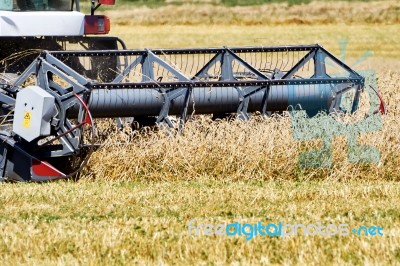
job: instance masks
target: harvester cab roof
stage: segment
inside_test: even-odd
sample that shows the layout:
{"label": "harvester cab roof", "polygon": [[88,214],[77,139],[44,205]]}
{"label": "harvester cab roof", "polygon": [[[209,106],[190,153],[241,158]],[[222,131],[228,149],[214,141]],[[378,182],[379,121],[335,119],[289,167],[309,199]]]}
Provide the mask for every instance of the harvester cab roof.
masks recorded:
{"label": "harvester cab roof", "polygon": [[[74,11],[72,10],[80,11],[79,0],[2,0],[0,3],[0,10],[7,11]],[[97,3],[93,0],[91,3],[92,15],[95,10],[101,5],[114,5],[116,0],[99,0]]]}
{"label": "harvester cab roof", "polygon": [[4,36],[27,37],[32,36],[39,37],[46,36],[50,37],[57,36],[78,36],[98,34],[108,34],[110,30],[110,21],[108,17],[101,15],[94,15],[94,11],[103,4],[108,5],[114,4],[114,1],[107,0],[101,0],[97,2],[92,2],[90,15],[86,15],[80,12],[79,0],[2,0],[0,3],[0,37]]}

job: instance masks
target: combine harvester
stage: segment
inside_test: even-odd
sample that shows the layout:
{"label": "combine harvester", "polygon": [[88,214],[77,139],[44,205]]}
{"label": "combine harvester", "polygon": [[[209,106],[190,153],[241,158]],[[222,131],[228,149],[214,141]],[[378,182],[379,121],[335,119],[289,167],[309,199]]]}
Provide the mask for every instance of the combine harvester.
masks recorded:
{"label": "combine harvester", "polygon": [[[249,114],[257,112],[264,115],[287,110],[289,106],[300,106],[311,115],[321,111],[329,112],[342,111],[341,100],[344,93],[352,92],[352,104],[350,112],[356,111],[365,79],[319,45],[229,48],[128,50],[119,38],[88,36],[92,34],[107,34],[110,28],[110,20],[105,16],[95,16],[94,11],[102,4],[114,4],[112,0],[101,0],[97,3],[92,2],[92,14],[86,16],[79,12],[79,0],[32,0],[19,0],[13,5],[12,0],[2,0],[0,6],[0,25],[2,69],[2,80],[0,98],[2,113],[0,155],[0,180],[45,181],[75,177],[85,165],[94,147],[94,118],[116,118],[121,124],[121,118],[130,117],[137,121],[152,121],[175,127],[169,116],[179,116],[177,127],[182,127],[189,115],[211,114],[216,118],[234,114],[245,120],[249,118]],[[92,133],[83,134],[88,127]]]}

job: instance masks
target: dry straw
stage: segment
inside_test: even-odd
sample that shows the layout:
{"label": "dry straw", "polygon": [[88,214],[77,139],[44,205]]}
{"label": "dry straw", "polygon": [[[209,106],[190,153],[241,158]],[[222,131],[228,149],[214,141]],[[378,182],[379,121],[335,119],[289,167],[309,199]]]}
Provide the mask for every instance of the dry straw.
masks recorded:
{"label": "dry straw", "polygon": [[89,163],[89,168],[84,172],[84,177],[112,180],[192,180],[202,176],[229,181],[234,180],[259,179],[264,180],[273,179],[296,180],[325,179],[342,180],[357,179],[380,180],[399,180],[399,175],[397,170],[399,163],[399,125],[396,119],[400,111],[399,102],[399,87],[400,75],[396,73],[379,73],[379,88],[388,106],[389,113],[383,117],[383,129],[377,132],[365,134],[360,137],[360,143],[377,147],[381,153],[381,160],[379,164],[354,164],[347,161],[346,146],[346,138],[338,136],[333,140],[333,167],[329,169],[301,169],[298,164],[298,156],[301,151],[318,148],[321,144],[321,140],[302,142],[293,140],[290,124],[290,118],[287,114],[265,118],[256,115],[248,122],[236,120],[228,120],[212,121],[208,116],[200,116],[187,123],[183,134],[169,134],[163,130],[154,130],[147,128],[141,131],[133,131],[128,128],[120,131],[115,128],[113,121],[101,121],[100,128],[107,129],[101,140],[103,145],[92,157]]}

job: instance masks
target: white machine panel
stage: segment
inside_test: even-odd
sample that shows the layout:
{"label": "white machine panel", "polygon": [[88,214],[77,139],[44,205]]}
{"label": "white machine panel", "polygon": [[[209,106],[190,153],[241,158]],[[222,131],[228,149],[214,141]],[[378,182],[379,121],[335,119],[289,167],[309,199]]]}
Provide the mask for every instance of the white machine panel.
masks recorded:
{"label": "white machine panel", "polygon": [[26,12],[4,11],[0,11],[0,36],[15,36],[19,37],[24,36],[80,36],[84,35],[84,14],[74,11],[44,11]]}
{"label": "white machine panel", "polygon": [[37,86],[28,86],[17,93],[14,116],[13,127],[13,132],[17,134],[29,142],[40,136],[48,136],[50,133],[50,120],[56,114],[55,103],[55,98],[50,94]]}

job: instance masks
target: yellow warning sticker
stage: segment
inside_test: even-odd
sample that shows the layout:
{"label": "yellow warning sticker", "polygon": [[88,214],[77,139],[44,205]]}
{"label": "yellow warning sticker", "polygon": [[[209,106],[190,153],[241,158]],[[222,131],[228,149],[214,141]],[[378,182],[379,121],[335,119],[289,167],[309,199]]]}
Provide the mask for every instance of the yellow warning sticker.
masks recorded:
{"label": "yellow warning sticker", "polygon": [[31,120],[31,112],[26,112],[24,113],[23,126],[25,128],[30,128]]}

